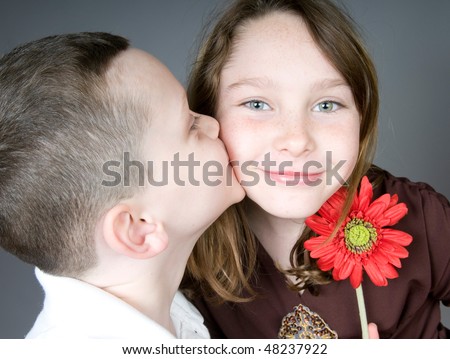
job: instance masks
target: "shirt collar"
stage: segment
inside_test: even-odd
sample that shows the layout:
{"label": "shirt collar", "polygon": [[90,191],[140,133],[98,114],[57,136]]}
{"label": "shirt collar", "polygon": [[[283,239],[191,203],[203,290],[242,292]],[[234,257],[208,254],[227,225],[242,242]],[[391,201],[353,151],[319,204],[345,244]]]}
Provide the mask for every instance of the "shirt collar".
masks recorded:
{"label": "shirt collar", "polygon": [[[106,291],[77,279],[50,275],[36,268],[35,273],[45,292],[44,307],[36,322],[37,326],[36,330],[45,330],[45,326],[50,330],[54,327],[66,328],[71,332],[84,334],[91,338],[114,338],[149,339],[154,338],[165,339],[175,338],[168,330],[146,316],[130,305]],[[203,323],[203,318],[195,307],[178,291],[172,303],[170,313],[179,338],[208,338],[209,334]]]}

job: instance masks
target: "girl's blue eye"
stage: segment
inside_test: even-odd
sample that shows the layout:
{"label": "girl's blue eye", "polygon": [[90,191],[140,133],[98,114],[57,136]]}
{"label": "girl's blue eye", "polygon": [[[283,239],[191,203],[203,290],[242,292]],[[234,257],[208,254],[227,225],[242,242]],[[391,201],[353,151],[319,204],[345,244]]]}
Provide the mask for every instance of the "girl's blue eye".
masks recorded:
{"label": "girl's blue eye", "polygon": [[252,110],[259,111],[265,111],[270,110],[270,107],[266,102],[258,100],[251,100],[249,101],[244,103],[244,105]]}
{"label": "girl's blue eye", "polygon": [[321,102],[314,107],[314,111],[329,113],[338,110],[341,106],[340,104],[334,101],[324,101],[322,102]]}

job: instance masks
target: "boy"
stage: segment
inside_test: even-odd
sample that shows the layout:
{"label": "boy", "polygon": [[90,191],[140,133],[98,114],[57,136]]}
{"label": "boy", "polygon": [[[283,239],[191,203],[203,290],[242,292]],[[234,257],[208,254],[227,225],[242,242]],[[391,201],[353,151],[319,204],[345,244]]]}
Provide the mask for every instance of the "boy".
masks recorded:
{"label": "boy", "polygon": [[[0,59],[0,246],[36,267],[36,275],[45,292],[44,307],[26,338],[209,338],[202,317],[177,289],[190,253],[199,236],[228,206],[242,199],[244,192],[230,172],[225,148],[218,138],[218,123],[212,118],[195,114],[189,110],[184,90],[166,67],[149,54],[129,47],[127,40],[107,33],[80,33],[49,37],[29,43],[14,50]],[[215,171],[214,187],[200,175],[211,159],[223,171]],[[143,163],[152,163],[148,170],[148,179],[143,181]],[[112,172],[120,179],[120,183],[110,182]],[[124,177],[110,168],[122,168]],[[175,159],[191,165],[177,166]]]}

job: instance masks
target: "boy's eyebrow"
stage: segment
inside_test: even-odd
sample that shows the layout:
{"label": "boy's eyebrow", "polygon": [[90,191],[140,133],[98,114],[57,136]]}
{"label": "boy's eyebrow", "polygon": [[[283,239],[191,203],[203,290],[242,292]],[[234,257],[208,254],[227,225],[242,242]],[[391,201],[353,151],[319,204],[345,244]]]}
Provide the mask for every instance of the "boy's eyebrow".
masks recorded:
{"label": "boy's eyebrow", "polygon": [[180,101],[182,104],[180,109],[181,113],[189,113],[188,119],[186,122],[186,127],[189,128],[192,126],[192,117],[190,114],[190,108],[187,97],[186,93],[185,93],[181,95],[180,100]]}
{"label": "boy's eyebrow", "polygon": [[181,106],[181,110],[183,111],[189,109],[190,109],[189,104],[187,99],[187,95],[184,93],[180,96],[179,100],[182,105]]}
{"label": "boy's eyebrow", "polygon": [[266,77],[256,77],[254,78],[245,78],[233,83],[230,85],[225,89],[227,92],[232,90],[238,88],[245,86],[249,86],[253,87],[262,88],[271,86],[275,86],[272,80]]}

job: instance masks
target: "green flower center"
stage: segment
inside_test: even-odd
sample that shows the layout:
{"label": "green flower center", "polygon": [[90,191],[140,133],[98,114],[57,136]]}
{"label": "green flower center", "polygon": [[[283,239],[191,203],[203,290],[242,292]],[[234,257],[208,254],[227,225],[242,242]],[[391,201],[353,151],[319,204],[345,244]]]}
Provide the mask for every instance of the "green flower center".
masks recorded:
{"label": "green flower center", "polygon": [[373,246],[377,239],[377,234],[376,230],[371,223],[358,218],[354,218],[348,222],[344,229],[345,243],[348,250],[356,254],[360,254],[369,251]]}

